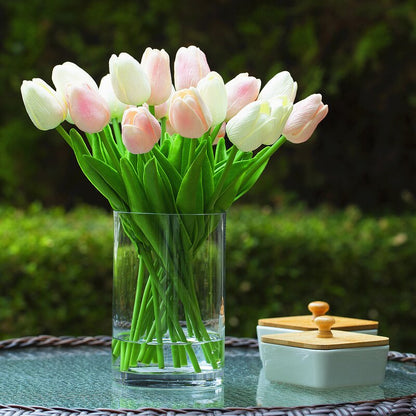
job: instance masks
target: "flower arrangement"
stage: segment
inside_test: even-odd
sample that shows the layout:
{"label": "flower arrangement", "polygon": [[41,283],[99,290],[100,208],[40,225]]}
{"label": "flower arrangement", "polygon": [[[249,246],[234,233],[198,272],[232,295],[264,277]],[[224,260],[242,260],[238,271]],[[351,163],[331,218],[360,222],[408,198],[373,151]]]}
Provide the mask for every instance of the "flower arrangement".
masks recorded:
{"label": "flower arrangement", "polygon": [[[261,80],[242,72],[226,84],[218,73],[210,70],[205,54],[197,47],[191,46],[177,51],[173,66],[173,83],[169,55],[163,50],[146,48],[140,62],[126,53],[110,56],[108,75],[104,76],[98,86],[90,75],[74,63],[66,62],[53,68],[52,79],[55,89],[39,78],[23,82],[21,88],[24,105],[34,125],[41,130],[56,129],[72,149],[79,165],[86,177],[108,200],[114,211],[151,213],[190,214],[224,212],[253,186],[262,173],[271,157],[285,141],[300,143],[309,139],[318,124],[327,114],[328,106],[323,104],[321,94],[314,94],[294,104],[298,85],[287,71],[279,72],[261,88]],[[120,370],[127,370],[133,362],[156,362],[160,369],[164,367],[163,336],[169,330],[182,344],[172,349],[177,366],[181,366],[187,354],[196,373],[201,371],[198,360],[187,343],[189,334],[205,342],[204,357],[214,369],[221,365],[221,345],[210,340],[198,310],[198,300],[195,296],[189,271],[175,265],[173,283],[169,289],[183,305],[188,330],[187,334],[172,315],[167,294],[158,288],[164,270],[174,263],[174,259],[162,261],[156,244],[162,225],[145,220],[138,222],[126,220],[122,226],[136,246],[140,262],[137,285],[143,292],[137,296],[132,326],[125,336],[129,342],[156,338],[156,345],[144,344],[139,349],[127,347],[118,339],[113,344],[113,356],[120,357]],[[202,217],[197,224],[181,219],[182,234],[176,242],[181,248],[185,259],[195,257],[202,242],[215,226]],[[68,131],[61,125],[65,120],[74,126]]]}

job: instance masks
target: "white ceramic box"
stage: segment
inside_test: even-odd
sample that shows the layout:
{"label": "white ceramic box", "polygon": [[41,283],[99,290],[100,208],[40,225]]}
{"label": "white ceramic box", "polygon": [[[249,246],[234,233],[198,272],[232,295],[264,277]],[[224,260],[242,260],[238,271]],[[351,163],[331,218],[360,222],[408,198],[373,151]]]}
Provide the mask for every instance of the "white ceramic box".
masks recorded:
{"label": "white ceramic box", "polygon": [[[321,330],[295,333],[277,334],[262,337],[261,344],[265,377],[270,381],[285,383],[322,389],[366,385],[378,385],[383,383],[389,348],[388,338],[379,336],[341,331],[332,331],[320,328]],[[323,317],[316,320],[318,325],[323,321],[329,322],[331,317]]]}
{"label": "white ceramic box", "polygon": [[[292,316],[272,318],[259,319],[256,329],[260,355],[261,360],[263,361],[263,354],[261,340],[262,336],[267,335],[275,334],[292,333],[315,330],[317,329],[314,319],[319,316],[326,316],[325,314],[329,309],[329,304],[321,301],[315,301],[308,304],[311,315]],[[378,335],[378,322],[376,321],[353,318],[334,316],[335,321],[333,329],[374,335]]]}

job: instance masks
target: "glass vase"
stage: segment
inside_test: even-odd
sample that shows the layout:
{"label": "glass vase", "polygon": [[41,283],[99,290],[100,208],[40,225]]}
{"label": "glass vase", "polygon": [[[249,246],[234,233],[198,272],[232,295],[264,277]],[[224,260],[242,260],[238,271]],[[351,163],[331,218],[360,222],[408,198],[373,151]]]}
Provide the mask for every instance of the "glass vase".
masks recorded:
{"label": "glass vase", "polygon": [[222,384],[224,360],[224,268],[225,246],[225,213],[205,214],[170,214],[114,212],[113,339],[112,345],[113,369],[117,379],[127,384],[156,387],[173,386],[213,386]]}

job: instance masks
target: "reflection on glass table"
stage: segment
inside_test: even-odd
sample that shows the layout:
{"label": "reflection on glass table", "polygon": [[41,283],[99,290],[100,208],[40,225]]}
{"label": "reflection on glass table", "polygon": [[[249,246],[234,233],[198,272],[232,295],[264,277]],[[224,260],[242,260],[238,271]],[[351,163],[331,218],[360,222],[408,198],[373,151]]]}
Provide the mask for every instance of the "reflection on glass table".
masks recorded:
{"label": "reflection on glass table", "polygon": [[416,393],[416,365],[389,361],[387,366],[385,382],[380,386],[326,390],[307,389],[289,385],[269,382],[265,379],[257,348],[226,347],[224,383],[222,387],[199,389],[192,388],[172,389],[151,389],[125,386],[113,380],[111,369],[111,352],[109,348],[85,346],[72,348],[42,347],[0,351],[0,403],[4,405],[14,404],[32,406],[79,408],[127,408],[134,409],[146,407],[167,408],[198,408],[302,406],[373,400],[410,395]]}

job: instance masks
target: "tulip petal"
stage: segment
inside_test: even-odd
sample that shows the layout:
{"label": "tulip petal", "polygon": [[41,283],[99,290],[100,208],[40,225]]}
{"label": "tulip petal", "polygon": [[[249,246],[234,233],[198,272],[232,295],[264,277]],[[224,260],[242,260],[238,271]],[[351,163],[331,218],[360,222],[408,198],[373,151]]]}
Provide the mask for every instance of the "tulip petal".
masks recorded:
{"label": "tulip petal", "polygon": [[205,54],[198,48],[192,45],[187,48],[181,47],[177,52],[174,63],[174,81],[176,90],[185,89],[192,87],[196,87],[199,81],[209,73],[210,71]]}
{"label": "tulip petal", "polygon": [[70,116],[78,128],[88,133],[95,133],[100,131],[110,122],[110,111],[106,102],[102,96],[95,90],[86,84],[76,84],[67,86],[67,98]]}
{"label": "tulip petal", "polygon": [[159,123],[156,118],[152,115],[146,107],[132,107],[125,111],[122,122],[122,139],[126,148],[130,153],[137,154],[147,153],[152,149],[161,136],[161,128]]}
{"label": "tulip petal", "polygon": [[61,98],[59,94],[55,91],[45,82],[42,79],[36,78],[31,81],[22,81],[21,90],[22,98],[27,112],[31,120],[36,127],[41,130],[49,130],[57,127],[65,119],[67,111],[66,104]]}
{"label": "tulip petal", "polygon": [[293,81],[293,79],[288,71],[282,71],[275,75],[263,88],[260,92],[258,99],[261,100],[268,100],[278,96],[286,96],[289,100],[289,101],[293,102],[297,91],[297,83]]}
{"label": "tulip petal", "polygon": [[293,105],[293,110],[284,128],[283,133],[290,142],[294,143],[302,143],[310,138],[319,122],[328,114],[328,106],[323,104],[321,94],[313,94]]}
{"label": "tulip petal", "polygon": [[150,97],[151,91],[150,84],[147,76],[139,62],[127,53],[121,53],[118,58],[116,55],[112,55],[109,62],[109,70],[112,84],[115,94],[120,101],[126,104],[133,105],[141,105]]}

